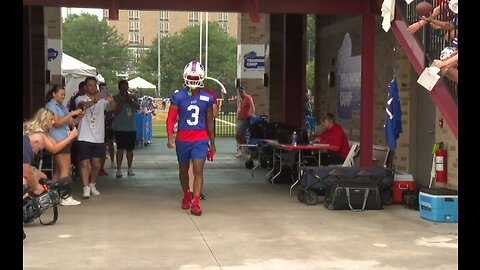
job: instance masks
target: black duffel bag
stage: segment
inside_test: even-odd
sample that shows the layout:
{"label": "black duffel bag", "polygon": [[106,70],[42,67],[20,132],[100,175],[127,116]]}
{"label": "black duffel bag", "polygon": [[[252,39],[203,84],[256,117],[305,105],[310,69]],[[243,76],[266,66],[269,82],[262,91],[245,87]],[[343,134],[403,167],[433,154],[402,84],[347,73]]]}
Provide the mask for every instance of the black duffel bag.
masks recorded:
{"label": "black duffel bag", "polygon": [[330,182],[325,196],[324,206],[329,209],[333,210],[348,209],[355,211],[371,210],[383,209],[383,205],[388,205],[392,203],[392,188],[394,173],[390,168],[346,168],[342,170],[351,171],[347,174],[343,173],[342,177],[338,177],[339,181]]}
{"label": "black duffel bag", "polygon": [[330,210],[350,210],[354,211],[375,210],[383,209],[380,189],[380,183],[377,183],[369,181],[354,181],[342,180],[337,182],[334,186],[329,188],[324,201],[324,206]]}

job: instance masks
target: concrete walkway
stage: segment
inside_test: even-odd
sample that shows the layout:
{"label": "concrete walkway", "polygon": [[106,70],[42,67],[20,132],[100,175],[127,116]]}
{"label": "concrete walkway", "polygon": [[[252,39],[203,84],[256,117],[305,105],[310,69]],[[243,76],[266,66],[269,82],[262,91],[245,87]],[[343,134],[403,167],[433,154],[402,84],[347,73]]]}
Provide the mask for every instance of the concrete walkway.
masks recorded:
{"label": "concrete walkway", "polygon": [[[179,182],[175,151],[166,148],[166,139],[155,139],[153,145],[135,150],[134,165],[136,176],[127,177],[125,168],[123,178],[114,178],[115,170],[108,168],[109,175],[99,178],[97,185],[101,195],[85,200],[78,206],[60,206],[58,222],[52,226],[42,226],[38,220],[23,226],[28,237],[23,241],[24,251],[24,269],[251,269],[381,269],[395,270],[416,269],[458,269],[458,223],[436,223],[420,218],[418,211],[408,210],[399,205],[386,206],[384,210],[374,210],[361,212],[327,210],[323,205],[308,206],[289,196],[289,185],[283,184],[272,185],[265,182],[265,169],[258,168],[252,179],[244,164],[245,160],[234,158],[234,138],[219,138],[217,144],[219,150],[212,163],[206,164],[204,192],[207,198],[200,203],[204,213],[200,216],[194,216],[180,207],[182,195]],[[80,182],[74,181],[74,197],[78,199],[82,196]]]}

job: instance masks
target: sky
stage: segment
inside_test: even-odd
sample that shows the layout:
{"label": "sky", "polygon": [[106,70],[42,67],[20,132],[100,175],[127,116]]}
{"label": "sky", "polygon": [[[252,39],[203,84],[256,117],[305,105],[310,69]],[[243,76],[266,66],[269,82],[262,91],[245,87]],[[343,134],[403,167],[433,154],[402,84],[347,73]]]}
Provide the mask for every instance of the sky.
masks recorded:
{"label": "sky", "polygon": [[[80,15],[83,11],[83,13],[88,13],[97,15],[98,18],[101,18],[103,14],[102,13],[102,9],[86,8],[70,8],[72,13]],[[62,8],[62,18],[65,18],[67,15],[67,8],[63,7]]]}

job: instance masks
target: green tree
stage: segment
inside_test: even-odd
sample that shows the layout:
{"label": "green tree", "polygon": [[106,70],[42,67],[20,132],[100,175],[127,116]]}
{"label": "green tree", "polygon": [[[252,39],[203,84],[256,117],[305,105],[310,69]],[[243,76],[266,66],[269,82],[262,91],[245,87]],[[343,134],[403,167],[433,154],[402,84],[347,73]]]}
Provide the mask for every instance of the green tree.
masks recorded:
{"label": "green tree", "polygon": [[83,13],[80,15],[72,14],[66,17],[62,25],[63,33],[63,51],[79,60],[97,68],[97,72],[101,74],[112,92],[118,91],[117,84],[120,78],[116,76],[116,72],[126,72],[128,66],[131,60],[128,54],[128,45],[118,33],[116,29],[109,26],[105,20],[99,21],[97,16],[91,14]]}
{"label": "green tree", "polygon": [[313,91],[314,83],[314,77],[315,63],[312,59],[312,61],[308,62],[306,69],[306,85],[307,89],[309,89]]}
{"label": "green tree", "polygon": [[307,19],[306,42],[307,42],[306,49],[306,60],[307,64],[306,69],[306,85],[307,89],[313,90],[314,85],[315,59],[315,14],[307,14]]}
{"label": "green tree", "polygon": [[307,49],[306,51],[307,63],[312,60],[314,60],[315,50],[315,15],[313,14],[308,14],[307,17],[307,30],[306,35]]}
{"label": "green tree", "polygon": [[[160,51],[161,55],[161,90],[160,92],[162,96],[170,96],[177,89],[182,87],[184,82],[182,77],[184,68],[187,63],[194,60],[199,61],[199,40],[200,30],[199,26],[192,26],[184,29],[180,32],[169,36],[161,37]],[[217,22],[209,22],[208,49],[208,57],[207,76],[212,77],[222,82],[228,90],[234,91],[234,85],[236,77],[236,40],[226,34]],[[140,60],[138,67],[139,76],[149,81],[158,85],[158,43],[155,39],[151,48]],[[217,89],[221,86],[210,80],[205,80],[205,87],[212,89]],[[205,31],[203,31],[203,43],[205,40]],[[205,51],[202,55],[203,59],[205,56]],[[200,61],[204,65],[204,61]]]}

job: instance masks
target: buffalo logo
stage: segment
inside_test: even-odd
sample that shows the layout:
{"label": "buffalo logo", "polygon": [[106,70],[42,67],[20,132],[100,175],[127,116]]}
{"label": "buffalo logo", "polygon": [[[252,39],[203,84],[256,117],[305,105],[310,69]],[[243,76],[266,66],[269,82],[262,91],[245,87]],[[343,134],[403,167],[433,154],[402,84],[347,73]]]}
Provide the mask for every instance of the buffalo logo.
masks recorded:
{"label": "buffalo logo", "polygon": [[58,55],[58,51],[52,48],[50,48],[48,49],[48,53],[47,58],[49,63],[50,62],[55,59],[56,59]]}

